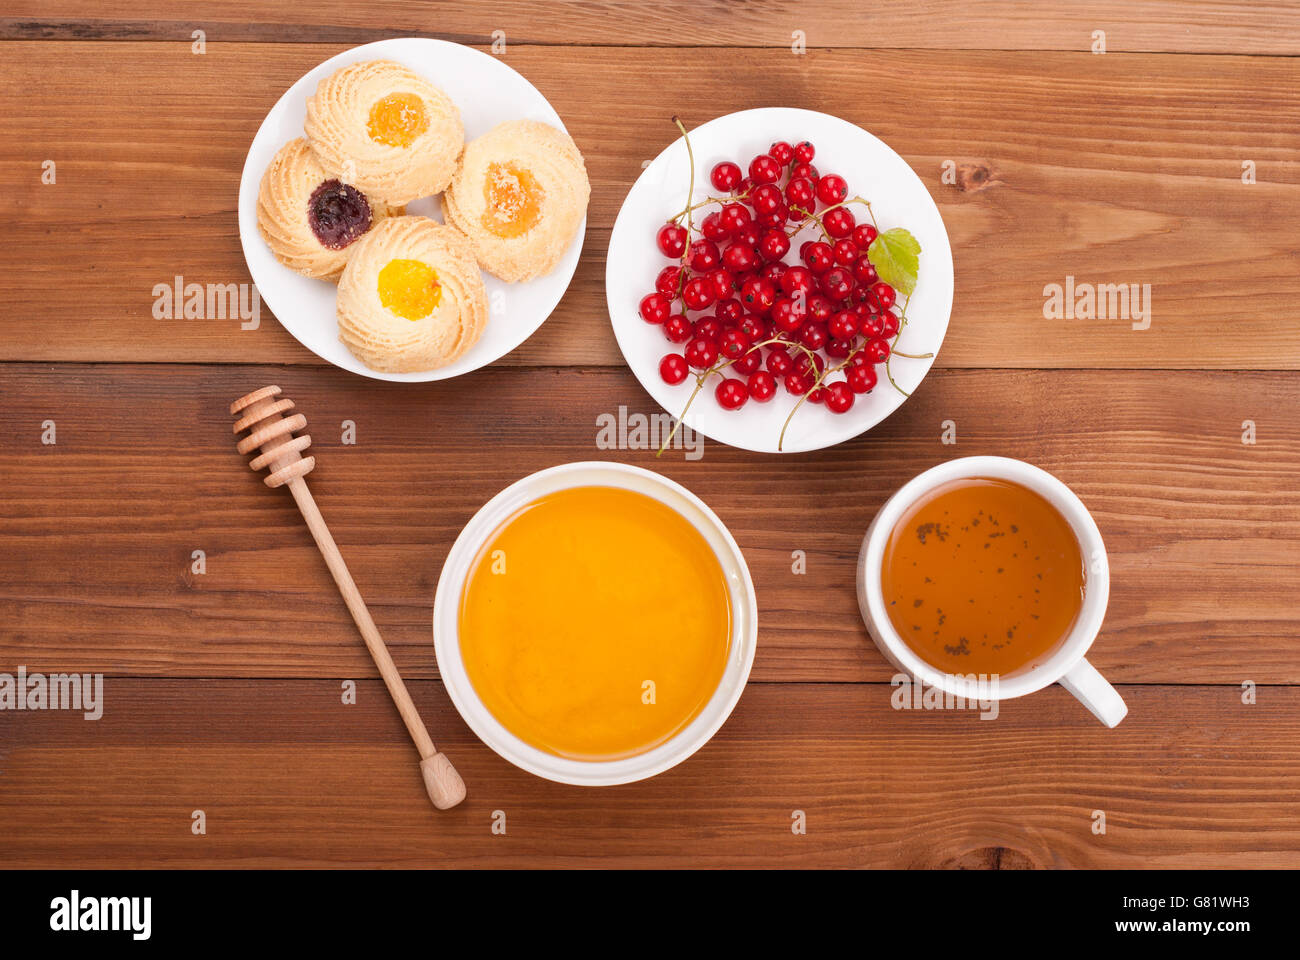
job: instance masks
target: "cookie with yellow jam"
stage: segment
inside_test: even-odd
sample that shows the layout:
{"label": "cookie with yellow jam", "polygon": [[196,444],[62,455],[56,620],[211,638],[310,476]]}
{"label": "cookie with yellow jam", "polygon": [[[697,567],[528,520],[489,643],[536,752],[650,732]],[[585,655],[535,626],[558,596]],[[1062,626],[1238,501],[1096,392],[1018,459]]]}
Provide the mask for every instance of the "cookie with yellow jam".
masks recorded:
{"label": "cookie with yellow jam", "polygon": [[382,372],[415,372],[433,370],[456,361],[477,342],[486,325],[488,312],[485,288],[468,240],[458,230],[425,217],[404,216],[385,219],[358,242],[338,284],[337,314],[340,338],[367,367]]}
{"label": "cookie with yellow jam", "polygon": [[478,262],[485,270],[508,282],[529,280],[553,271],[568,248],[586,214],[590,188],[582,155],[566,132],[539,121],[521,120],[505,122],[466,145],[458,170],[442,202],[447,221],[465,233],[473,245]]}
{"label": "cookie with yellow jam", "polygon": [[308,277],[337,280],[349,257],[354,243],[378,221],[404,212],[366,194],[354,186],[329,176],[315,159],[304,139],[298,138],[283,146],[271,161],[260,182],[257,207],[259,231],[278,261],[291,269]]}
{"label": "cookie with yellow jam", "polygon": [[313,151],[324,169],[370,195],[396,205],[404,205],[415,199],[443,192],[451,178],[464,144],[464,130],[457,106],[443,91],[412,70],[396,62],[379,60],[346,65],[321,81],[307,105],[305,133]]}

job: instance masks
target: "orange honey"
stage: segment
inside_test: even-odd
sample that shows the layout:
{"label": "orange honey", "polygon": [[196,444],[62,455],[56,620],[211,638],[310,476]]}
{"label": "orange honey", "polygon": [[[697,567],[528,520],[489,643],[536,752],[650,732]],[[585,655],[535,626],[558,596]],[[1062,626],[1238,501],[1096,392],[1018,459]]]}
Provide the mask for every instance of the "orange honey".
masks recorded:
{"label": "orange honey", "polygon": [[1076,536],[1066,519],[1039,494],[1011,481],[983,478],[953,480],[925,494],[902,515],[887,540],[882,565],[882,590],[890,620],[901,638],[924,661],[946,673],[1003,675],[1041,660],[1067,636],[1082,606],[1085,564]]}
{"label": "orange honey", "polygon": [[728,657],[732,627],[730,596],[721,564],[703,536],[680,514],[654,498],[620,488],[589,486],[551,493],[519,509],[489,536],[474,559],[460,600],[459,646],[468,677],[483,704],[506,729],[533,746],[561,757],[583,760],[612,760],[641,754],[672,738],[698,715],[719,685]]}

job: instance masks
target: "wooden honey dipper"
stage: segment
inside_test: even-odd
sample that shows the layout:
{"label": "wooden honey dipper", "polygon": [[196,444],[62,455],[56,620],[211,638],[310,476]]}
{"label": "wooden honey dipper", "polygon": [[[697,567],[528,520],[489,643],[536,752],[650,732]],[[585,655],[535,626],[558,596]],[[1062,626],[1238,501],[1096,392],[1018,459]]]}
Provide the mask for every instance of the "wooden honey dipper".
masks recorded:
{"label": "wooden honey dipper", "polygon": [[464,782],[445,755],[437,751],[316,504],[303,478],[315,465],[314,457],[301,455],[310,444],[309,435],[293,436],[307,425],[303,414],[285,415],[296,406],[289,398],[276,399],[282,392],[278,386],[266,386],[232,403],[231,414],[237,417],[233,433],[251,432],[236,444],[240,454],[249,454],[260,447],[260,454],[252,459],[250,466],[255,472],[270,467],[264,483],[273,488],[287,484],[314,538],[421,757],[421,771],[430,798],[437,809],[447,809],[460,803],[467,793]]}

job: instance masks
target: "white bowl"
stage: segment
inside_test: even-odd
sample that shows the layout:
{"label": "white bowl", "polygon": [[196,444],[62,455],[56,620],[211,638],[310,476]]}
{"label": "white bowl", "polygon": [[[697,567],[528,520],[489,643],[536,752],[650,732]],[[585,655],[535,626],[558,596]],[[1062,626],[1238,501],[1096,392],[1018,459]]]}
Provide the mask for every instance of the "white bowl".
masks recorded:
{"label": "white bowl", "polygon": [[[524,283],[506,283],[484,272],[490,320],[478,342],[456,362],[432,371],[389,373],[373,370],[361,363],[338,338],[335,283],[304,277],[276,261],[257,228],[257,198],[261,177],[276,152],[289,141],[302,135],[307,100],[324,78],[346,64],[384,58],[402,63],[443,89],[459,108],[468,142],[509,119],[535,119],[564,130],[561,118],[537,89],[501,59],[452,42],[423,38],[396,38],[363,45],[338,54],[309,71],[286,91],[264,119],[249,149],[240,182],[238,216],[241,245],[257,291],[283,327],[305,347],[333,365],[367,377],[404,382],[441,380],[470,372],[496,360],[521,344],[545,321],[566,292],[581,254],[586,225],[585,218],[561,261],[550,274]],[[407,213],[442,218],[438,199],[423,198],[407,205]]]}
{"label": "white bowl", "polygon": [[[1128,711],[1118,693],[1084,658],[1102,626],[1109,596],[1109,569],[1106,551],[1099,529],[1084,504],[1062,481],[1038,467],[1022,461],[1002,457],[980,456],[955,459],[924,471],[900,488],[878,512],[865,535],[857,567],[857,590],[861,614],[877,646],[894,666],[931,686],[968,699],[1009,699],[1032,693],[1058,681],[1109,727],[1116,726]],[[947,482],[967,478],[994,478],[1017,483],[1039,494],[1062,515],[1074,532],[1087,567],[1083,602],[1070,633],[1046,656],[998,678],[995,689],[969,682],[964,676],[941,671],[920,658],[896,631],[888,614],[881,583],[884,549],[901,516],[926,493]]]}
{"label": "white bowl", "polygon": [[[708,175],[716,162],[729,159],[743,166],[777,140],[809,139],[817,149],[814,164],[822,174],[834,172],[846,177],[850,191],[869,200],[881,229],[904,227],[916,237],[922,248],[917,287],[908,308],[909,321],[898,347],[909,354],[936,353],[944,338],[952,306],[954,282],[951,249],[942,218],[924,183],[901,157],[879,139],[854,124],[827,114],[794,108],[760,108],[724,115],[688,131],[695,162],[695,202],[714,194]],[[607,301],[614,332],[628,365],[652,398],[674,417],[681,415],[696,381],[692,375],[675,387],[663,382],[657,369],[661,356],[680,347],[667,341],[660,326],[646,323],[639,315],[639,299],[653,291],[654,277],[669,262],[656,247],[656,230],[684,207],[690,170],[685,142],[678,136],[641,174],[622,205],[610,237],[606,274]],[[712,396],[715,378],[693,403],[683,422],[715,441],[758,452],[776,452],[781,426],[797,400],[781,387],[769,403],[748,402],[739,412],[722,410]],[[819,449],[843,442],[873,427],[899,407],[905,399],[879,369],[879,384],[868,394],[858,395],[851,411],[837,415],[820,405],[804,403],[791,421],[783,451],[789,453]],[[901,388],[913,393],[934,361],[899,358],[891,361],[890,370]],[[792,250],[816,233],[811,227],[794,238]],[[854,205],[851,210],[862,220],[862,207]]]}
{"label": "white bowl", "polygon": [[[500,756],[524,770],[553,781],[588,786],[621,784],[652,777],[682,762],[703,746],[727,719],[743,691],[753,663],[757,638],[757,608],[753,584],[741,551],[720,519],[698,498],[677,483],[649,470],[614,462],[581,462],[559,465],[524,477],[495,496],[473,516],[453,545],[442,570],[436,592],[433,619],[434,644],[439,670],[450,698],[470,728]],[[722,569],[729,592],[733,622],[730,649],[720,684],[700,714],[685,728],[661,745],[637,756],[609,761],[581,761],[559,757],[527,744],[504,727],[483,704],[467,675],[459,645],[459,606],[470,567],[481,546],[502,523],[525,504],[557,491],[584,486],[617,487],[650,496],[676,511],[695,527],[711,546]]]}

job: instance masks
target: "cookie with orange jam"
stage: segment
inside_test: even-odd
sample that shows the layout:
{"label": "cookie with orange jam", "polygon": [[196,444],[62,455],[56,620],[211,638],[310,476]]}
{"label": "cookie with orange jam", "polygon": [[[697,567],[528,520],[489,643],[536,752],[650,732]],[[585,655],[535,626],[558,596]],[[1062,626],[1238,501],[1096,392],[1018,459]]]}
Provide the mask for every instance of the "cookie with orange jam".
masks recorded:
{"label": "cookie with orange jam", "polygon": [[590,188],[582,155],[566,132],[539,121],[520,120],[503,123],[466,145],[459,167],[442,202],[447,221],[465,233],[473,245],[477,260],[484,269],[507,282],[528,280],[552,272],[572,242],[586,214]]}
{"label": "cookie with orange jam", "polygon": [[343,67],[321,81],[308,103],[304,132],[321,166],[333,175],[388,203],[399,205],[444,191],[452,176],[464,144],[464,131],[458,108],[443,91],[410,69],[393,61],[368,61]]}
{"label": "cookie with orange jam", "polygon": [[487,322],[487,299],[483,281],[468,240],[458,230],[425,217],[404,216],[385,219],[358,242],[339,282],[337,309],[340,338],[367,367],[382,372],[412,372],[433,370],[456,361],[477,342]]}
{"label": "cookie with orange jam", "polygon": [[298,138],[282,147],[271,161],[260,183],[257,209],[259,230],[277,260],[299,273],[314,278],[337,280],[349,257],[354,243],[378,221],[403,212],[326,173],[315,159],[304,139]]}

